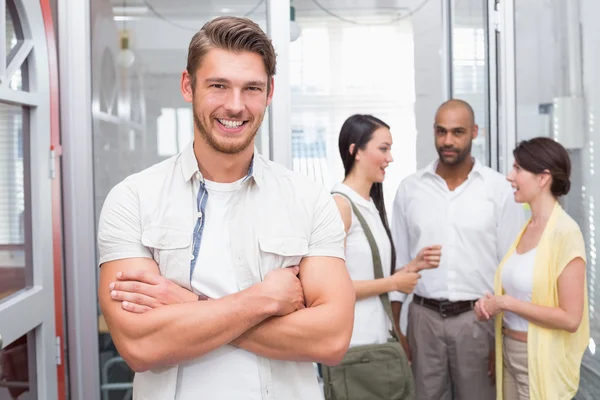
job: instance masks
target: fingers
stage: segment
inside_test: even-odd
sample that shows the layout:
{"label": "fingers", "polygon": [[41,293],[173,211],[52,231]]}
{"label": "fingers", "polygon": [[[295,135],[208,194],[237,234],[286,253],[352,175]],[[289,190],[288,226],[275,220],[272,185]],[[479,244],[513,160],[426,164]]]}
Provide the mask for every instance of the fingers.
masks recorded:
{"label": "fingers", "polygon": [[127,292],[135,294],[140,294],[154,297],[153,286],[148,284],[137,281],[118,281],[113,283],[112,281],[108,288],[112,291],[114,290],[122,292]]}
{"label": "fingers", "polygon": [[493,299],[494,295],[493,295],[488,292],[486,292],[485,297],[487,299]]}
{"label": "fingers", "polygon": [[136,313],[140,314],[148,311],[152,309],[149,307],[132,303],[126,302],[122,302],[122,308],[129,312]]}
{"label": "fingers", "polygon": [[286,268],[295,274],[293,275],[298,275],[299,273],[299,266],[293,266],[291,267]]}
{"label": "fingers", "polygon": [[136,293],[132,293],[115,290],[111,291],[111,298],[114,300],[128,303],[145,307],[149,309],[160,307],[163,304],[161,304],[153,298],[142,294]]}
{"label": "fingers", "polygon": [[160,275],[148,273],[147,271],[140,270],[130,271],[117,272],[116,277],[119,281],[135,281],[142,282],[147,284],[154,285],[159,284],[162,278]]}

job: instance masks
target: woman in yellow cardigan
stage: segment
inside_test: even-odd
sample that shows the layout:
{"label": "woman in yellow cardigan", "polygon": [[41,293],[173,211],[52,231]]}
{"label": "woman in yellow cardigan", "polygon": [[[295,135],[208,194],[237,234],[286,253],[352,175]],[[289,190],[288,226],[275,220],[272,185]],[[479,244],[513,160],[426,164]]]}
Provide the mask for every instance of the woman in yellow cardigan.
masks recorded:
{"label": "woman in yellow cardigan", "polygon": [[571,163],[566,150],[558,143],[548,138],[536,138],[520,143],[513,153],[515,160],[514,166],[507,179],[513,184],[515,201],[529,204],[532,215],[499,266],[495,277],[495,295],[488,294],[476,303],[475,312],[480,321],[496,317],[496,364],[497,400],[571,400],[578,390],[582,357],[589,340],[589,326],[586,275],[585,247],[581,232],[577,224],[559,205],[557,198],[569,192]]}

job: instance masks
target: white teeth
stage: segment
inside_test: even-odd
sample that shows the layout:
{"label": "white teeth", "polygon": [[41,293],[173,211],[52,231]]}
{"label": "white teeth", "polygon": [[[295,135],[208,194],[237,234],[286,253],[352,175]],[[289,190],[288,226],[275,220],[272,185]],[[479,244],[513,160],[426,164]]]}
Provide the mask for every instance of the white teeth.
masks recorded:
{"label": "white teeth", "polygon": [[228,128],[236,128],[242,125],[243,123],[243,121],[234,121],[230,120],[218,119],[219,122],[223,125]]}

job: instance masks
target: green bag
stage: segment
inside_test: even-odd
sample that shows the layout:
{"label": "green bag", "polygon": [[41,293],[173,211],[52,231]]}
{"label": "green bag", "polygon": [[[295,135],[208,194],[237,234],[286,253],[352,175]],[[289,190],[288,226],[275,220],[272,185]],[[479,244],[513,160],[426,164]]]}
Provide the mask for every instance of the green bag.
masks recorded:
{"label": "green bag", "polygon": [[[405,352],[399,341],[399,332],[396,332],[391,306],[387,292],[379,296],[385,311],[394,328],[390,333],[392,337],[387,343],[358,346],[350,348],[341,363],[335,367],[322,366],[325,400],[411,400],[415,398],[414,383],[411,369]],[[348,196],[339,192],[332,192],[347,198],[364,231],[371,248],[375,279],[384,278],[378,247],[370,229],[362,215]]]}

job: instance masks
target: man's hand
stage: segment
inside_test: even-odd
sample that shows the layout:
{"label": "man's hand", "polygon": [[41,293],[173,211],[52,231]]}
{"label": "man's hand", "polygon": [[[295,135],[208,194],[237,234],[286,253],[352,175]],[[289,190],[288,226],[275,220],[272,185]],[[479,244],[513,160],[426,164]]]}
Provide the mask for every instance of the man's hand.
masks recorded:
{"label": "man's hand", "polygon": [[156,274],[152,274],[145,271],[133,271],[118,272],[116,275],[117,281],[111,282],[109,286],[111,293],[111,297],[115,300],[121,301],[123,309],[136,313],[143,313],[150,310],[164,305],[198,301],[199,296],[164,277]]}
{"label": "man's hand", "polygon": [[416,258],[411,261],[406,268],[408,272],[419,272],[423,270],[437,268],[439,265],[441,257],[441,245],[433,245],[431,246],[427,246],[420,250]]}
{"label": "man's hand", "polygon": [[396,271],[390,278],[393,280],[395,286],[395,290],[404,293],[408,294],[412,293],[421,275],[415,272],[409,272],[403,269]]}
{"label": "man's hand", "polygon": [[277,306],[274,315],[279,316],[284,316],[306,307],[302,285],[298,277],[299,270],[298,266],[284,268],[279,268],[271,271],[267,274],[262,282],[256,285],[260,289],[262,293],[276,302]]}

